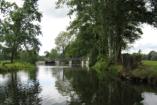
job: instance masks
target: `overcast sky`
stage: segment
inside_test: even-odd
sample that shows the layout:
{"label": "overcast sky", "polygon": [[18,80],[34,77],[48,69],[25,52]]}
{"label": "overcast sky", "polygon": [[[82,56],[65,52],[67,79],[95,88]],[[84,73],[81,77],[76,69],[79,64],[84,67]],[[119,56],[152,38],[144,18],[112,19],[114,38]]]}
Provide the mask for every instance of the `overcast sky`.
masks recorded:
{"label": "overcast sky", "polygon": [[[42,45],[40,49],[40,55],[43,55],[45,51],[49,51],[53,48],[55,47],[54,39],[55,39],[58,34],[62,31],[65,31],[67,26],[69,25],[70,19],[67,15],[68,10],[66,8],[60,9],[55,9],[55,2],[58,0],[39,0],[39,9],[42,13],[43,15],[41,23],[41,30],[43,35],[39,37],[40,41],[41,41]],[[143,51],[141,52],[147,53],[152,50],[156,50],[157,52],[157,29],[155,29],[152,27],[148,25],[143,25],[143,34],[141,39],[136,41],[135,44],[132,45],[131,49],[130,49],[125,52],[136,52],[140,49]],[[20,5],[22,5],[22,0],[7,0],[10,1],[14,1]]]}

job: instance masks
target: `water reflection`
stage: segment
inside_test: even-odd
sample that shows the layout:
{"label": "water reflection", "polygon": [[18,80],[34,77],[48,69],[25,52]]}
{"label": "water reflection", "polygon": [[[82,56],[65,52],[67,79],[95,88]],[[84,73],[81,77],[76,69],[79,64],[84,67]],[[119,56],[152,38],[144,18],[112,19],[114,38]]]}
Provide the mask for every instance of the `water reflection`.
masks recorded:
{"label": "water reflection", "polygon": [[28,74],[24,72],[17,72],[19,73],[13,72],[15,73],[6,74],[8,75],[4,75],[2,76],[1,74],[1,81],[3,81],[0,85],[0,105],[41,105],[40,103],[41,99],[38,97],[37,96],[40,92],[39,84],[38,81],[34,80],[31,80],[31,82],[28,78]]}
{"label": "water reflection", "polygon": [[[42,105],[66,105],[66,103],[67,97],[62,96],[58,91],[55,85],[55,81],[57,81],[57,76],[56,78],[57,74],[56,75],[56,76],[53,76],[52,73],[55,72],[55,69],[51,67],[47,66],[48,67],[43,66],[39,66],[38,69],[39,69],[37,74],[38,74],[37,78],[38,78],[40,85],[42,89],[41,94],[40,92],[40,97],[42,97],[43,101],[42,100]],[[62,69],[58,69],[57,73],[59,73],[60,73],[61,70],[62,72]]]}
{"label": "water reflection", "polygon": [[57,89],[60,91],[63,91],[59,93],[64,93],[65,96],[65,93],[72,98],[71,99],[68,103],[70,104],[68,105],[83,105],[81,104],[88,105],[143,105],[140,103],[142,99],[141,94],[140,92],[134,90],[134,88],[128,87],[124,85],[119,82],[111,81],[110,79],[106,80],[103,81],[98,79],[94,74],[83,70],[81,71],[66,70],[64,74],[65,74],[65,77],[69,80],[71,89],[69,90],[65,90],[65,86],[59,85],[61,86]]}
{"label": "water reflection", "polygon": [[91,71],[90,72],[82,69],[77,68],[69,69],[68,68],[64,69],[62,67],[58,68],[56,68],[49,66],[40,66],[39,65],[38,70],[29,72],[23,71],[5,74],[0,74],[0,105],[157,105],[157,89],[152,88],[150,87],[134,85],[127,83],[110,79],[110,77],[106,75],[104,78],[98,79],[96,73],[95,73]]}
{"label": "water reflection", "polygon": [[143,94],[142,92],[142,97],[145,99],[142,101],[143,105],[157,105],[157,95],[155,93],[145,92]]}

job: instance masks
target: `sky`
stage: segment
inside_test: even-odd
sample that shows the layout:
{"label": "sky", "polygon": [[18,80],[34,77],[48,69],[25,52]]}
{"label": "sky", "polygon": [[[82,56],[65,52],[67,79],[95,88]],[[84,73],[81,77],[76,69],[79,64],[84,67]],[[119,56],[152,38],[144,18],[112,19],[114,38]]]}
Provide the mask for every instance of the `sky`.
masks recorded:
{"label": "sky", "polygon": [[[41,45],[39,54],[43,56],[45,51],[49,51],[53,48],[55,48],[55,39],[58,34],[62,31],[65,31],[71,20],[70,19],[68,15],[67,17],[68,10],[67,8],[57,9],[55,7],[55,2],[58,0],[39,0],[38,5],[39,3],[39,10],[42,14],[43,16],[41,22],[41,26],[42,36],[39,37],[40,42],[41,40],[42,47]],[[131,45],[130,49],[129,49],[124,52],[138,52],[140,48],[140,50],[144,53],[147,53],[152,50],[156,50],[157,52],[157,29],[156,29],[151,26],[144,24],[142,27],[143,33],[142,37],[133,44]],[[15,1],[17,4],[22,5],[22,0],[6,0],[9,1]]]}
{"label": "sky", "polygon": [[132,45],[131,49],[128,50],[128,52],[138,52],[139,50],[139,49],[144,53],[148,53],[153,50],[157,51],[157,29],[156,29],[153,27],[149,25],[144,24],[142,28],[143,34],[141,37],[142,38],[138,40]]}
{"label": "sky", "polygon": [[[42,45],[40,48],[40,52],[38,53],[43,56],[45,51],[49,51],[53,48],[55,48],[55,39],[60,32],[62,31],[66,31],[66,29],[68,26],[70,22],[71,21],[69,16],[67,16],[68,10],[67,8],[58,9],[54,8],[56,7],[55,2],[58,0],[39,0],[38,2],[39,6],[39,10],[42,14],[43,15],[42,17],[41,24],[40,22],[42,34],[39,38],[40,41]],[[22,0],[8,0],[6,1],[15,2],[20,6],[24,3],[23,2]]]}

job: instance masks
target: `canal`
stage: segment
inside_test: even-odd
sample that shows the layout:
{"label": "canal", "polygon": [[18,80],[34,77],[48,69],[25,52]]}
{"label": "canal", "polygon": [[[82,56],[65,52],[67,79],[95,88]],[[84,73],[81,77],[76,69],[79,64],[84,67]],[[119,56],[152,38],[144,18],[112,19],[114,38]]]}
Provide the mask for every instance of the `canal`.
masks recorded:
{"label": "canal", "polygon": [[144,85],[129,83],[125,81],[121,81],[113,79],[109,76],[98,78],[99,76],[94,72],[83,69],[77,68],[55,68],[52,66],[38,66],[36,71],[22,71],[9,73],[5,73],[0,74],[0,105],[157,105],[157,88]]}

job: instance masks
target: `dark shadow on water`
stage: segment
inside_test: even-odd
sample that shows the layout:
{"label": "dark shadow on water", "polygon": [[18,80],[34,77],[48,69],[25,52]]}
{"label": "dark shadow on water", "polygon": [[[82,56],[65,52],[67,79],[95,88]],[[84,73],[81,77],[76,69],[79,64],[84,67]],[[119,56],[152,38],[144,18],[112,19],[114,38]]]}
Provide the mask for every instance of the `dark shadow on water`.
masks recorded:
{"label": "dark shadow on water", "polygon": [[[69,89],[65,89],[66,86],[62,84],[58,84],[62,82],[58,81],[56,82],[56,86],[57,86],[60,93],[64,95],[68,95],[72,98],[71,99],[68,103],[68,105],[109,105],[142,105],[141,102],[143,99],[140,92],[135,90],[133,87],[130,87],[125,85],[120,82],[115,81],[108,78],[108,79],[101,81],[103,80],[98,79],[94,72],[88,72],[84,70],[64,70],[64,80],[65,78],[71,83],[69,83],[71,88]],[[69,86],[66,87],[69,88]]]}
{"label": "dark shadow on water", "polygon": [[110,78],[112,74],[106,74],[103,78],[99,78],[96,72],[79,68],[57,68],[42,66],[35,71],[25,72],[27,71],[22,71],[4,74],[2,76],[0,73],[0,105],[157,105],[156,103],[157,97],[156,92],[157,94],[157,89],[149,86],[143,85],[132,84],[127,82],[116,79]]}

